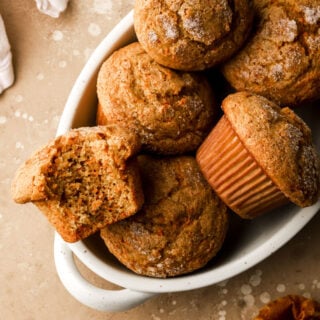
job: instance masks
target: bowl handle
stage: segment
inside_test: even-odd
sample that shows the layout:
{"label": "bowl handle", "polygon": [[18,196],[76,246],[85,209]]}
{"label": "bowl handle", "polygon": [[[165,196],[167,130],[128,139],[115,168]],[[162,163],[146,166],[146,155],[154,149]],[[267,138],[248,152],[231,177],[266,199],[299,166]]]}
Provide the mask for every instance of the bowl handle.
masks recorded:
{"label": "bowl handle", "polygon": [[156,294],[157,293],[135,291],[130,289],[112,290],[108,290],[96,287],[83,278],[76,266],[75,263],[72,251],[64,241],[56,234],[54,242],[54,259],[58,275],[61,281],[69,293],[80,302],[85,305],[96,310],[103,311],[125,311],[141,304]]}

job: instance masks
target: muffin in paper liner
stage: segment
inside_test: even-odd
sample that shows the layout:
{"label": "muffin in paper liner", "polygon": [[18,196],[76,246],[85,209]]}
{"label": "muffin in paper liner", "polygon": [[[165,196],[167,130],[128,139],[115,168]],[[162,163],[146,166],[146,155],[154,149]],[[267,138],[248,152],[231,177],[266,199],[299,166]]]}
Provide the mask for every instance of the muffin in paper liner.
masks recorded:
{"label": "muffin in paper liner", "polygon": [[288,108],[281,108],[276,104],[261,96],[247,92],[239,92],[229,95],[222,101],[222,108],[225,113],[198,149],[196,158],[202,172],[212,187],[229,208],[243,218],[252,219],[266,212],[290,202],[302,207],[310,206],[319,199],[320,183],[320,159],[312,140],[311,130],[302,119],[297,116],[294,111]]}
{"label": "muffin in paper liner", "polygon": [[244,218],[253,218],[267,211],[289,202],[289,201],[279,189],[265,173],[247,150],[234,131],[227,118],[223,116],[199,149],[197,153],[197,159],[204,175],[211,186],[225,203],[235,212]]}

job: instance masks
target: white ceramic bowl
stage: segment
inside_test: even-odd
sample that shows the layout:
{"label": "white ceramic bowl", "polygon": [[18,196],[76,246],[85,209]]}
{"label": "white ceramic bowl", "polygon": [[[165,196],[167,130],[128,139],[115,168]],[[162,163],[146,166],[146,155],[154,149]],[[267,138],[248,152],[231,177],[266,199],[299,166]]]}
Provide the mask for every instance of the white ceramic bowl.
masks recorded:
{"label": "white ceramic bowl", "polygon": [[[209,286],[239,274],[263,260],[282,246],[307,224],[310,219],[316,214],[320,207],[320,201],[313,206],[302,209],[292,205],[278,209],[252,221],[243,221],[235,217],[231,224],[231,229],[220,254],[204,268],[191,274],[169,279],[158,279],[146,277],[135,274],[123,266],[111,255],[98,237],[90,237],[89,239],[72,244],[66,244],[57,233],[54,242],[56,268],[62,282],[71,295],[84,304],[94,309],[108,311],[119,311],[128,309],[142,303],[147,299],[158,293],[184,291]],[[97,100],[96,93],[96,85],[97,73],[102,62],[115,50],[131,42],[135,39],[133,24],[133,15],[131,11],[110,33],[95,50],[77,79],[68,99],[58,127],[57,136],[72,128],[94,124]],[[87,267],[101,277],[124,288],[120,290],[106,290],[95,287],[81,276],[74,263],[73,254],[77,256]],[[320,150],[320,109],[313,106],[300,110],[300,114],[313,130],[314,137],[318,150]]]}

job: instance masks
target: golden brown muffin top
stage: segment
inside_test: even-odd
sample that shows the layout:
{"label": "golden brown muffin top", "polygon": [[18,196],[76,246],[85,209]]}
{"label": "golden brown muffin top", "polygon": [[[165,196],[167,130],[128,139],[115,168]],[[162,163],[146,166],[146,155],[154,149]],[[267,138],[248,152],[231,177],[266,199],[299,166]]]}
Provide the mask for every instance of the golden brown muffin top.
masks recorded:
{"label": "golden brown muffin top", "polygon": [[221,104],[227,118],[238,136],[246,148],[256,160],[265,172],[286,196],[293,202],[302,207],[310,205],[316,202],[319,197],[320,187],[320,163],[319,156],[312,142],[312,136],[309,128],[302,119],[297,116],[291,109],[287,108],[282,109],[272,102],[263,97],[245,92],[239,92],[228,96]]}
{"label": "golden brown muffin top", "polygon": [[186,156],[158,158],[147,156],[138,156],[140,166],[145,197],[145,202],[141,210],[132,217],[108,226],[101,230],[101,234],[111,252],[127,267],[139,274],[156,277],[164,277],[175,276],[189,272],[204,266],[218,251],[222,246],[228,227],[228,217],[227,208],[214,192],[204,178],[201,173],[194,158],[190,156]]}
{"label": "golden brown muffin top", "polygon": [[123,124],[133,129],[140,136],[143,150],[161,154],[179,154],[194,151],[206,136],[212,125],[218,110],[211,88],[205,76],[197,73],[175,71],[160,65],[149,56],[138,42],[134,42],[113,53],[103,64],[99,72],[97,83],[97,91],[99,102],[97,117],[98,124],[114,123]]}
{"label": "golden brown muffin top", "polygon": [[318,0],[280,0],[276,1],[264,0],[254,0],[256,11],[256,24],[248,41],[242,49],[223,66],[223,73],[231,84],[239,91],[250,91],[264,96],[283,106],[295,106],[307,101],[315,100],[320,97],[320,22],[320,4]]}
{"label": "golden brown muffin top", "polygon": [[210,67],[225,60],[239,48],[247,36],[251,27],[252,17],[252,12],[248,0],[236,0],[231,2],[226,0],[211,0],[207,1],[201,0],[192,1],[184,0],[175,1],[169,0],[136,0],[134,10],[134,21],[136,33],[139,40],[144,48],[157,62],[174,69],[185,70],[201,70]]}

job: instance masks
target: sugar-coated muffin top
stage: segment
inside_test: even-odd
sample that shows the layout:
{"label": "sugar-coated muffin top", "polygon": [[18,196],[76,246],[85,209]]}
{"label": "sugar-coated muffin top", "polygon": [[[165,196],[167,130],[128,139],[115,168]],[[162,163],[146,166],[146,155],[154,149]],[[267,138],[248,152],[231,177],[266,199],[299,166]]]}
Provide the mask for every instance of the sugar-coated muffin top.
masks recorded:
{"label": "sugar-coated muffin top", "polygon": [[248,36],[251,26],[253,16],[253,12],[250,6],[250,1],[246,0],[238,0],[232,1],[232,6],[228,0],[211,0],[207,1],[201,0],[193,1],[181,0],[177,1],[167,0],[136,0],[134,10],[134,24],[136,33],[140,43],[144,48],[158,63],[174,69],[185,70],[202,70],[214,66],[230,57],[237,50],[238,50]]}
{"label": "sugar-coated muffin top", "polygon": [[133,216],[120,222],[111,225],[101,230],[101,235],[109,249],[121,262],[136,273],[156,277],[170,277],[187,273],[204,266],[220,249],[224,241],[228,226],[228,217],[227,208],[211,188],[202,175],[194,158],[190,156],[167,157],[163,158],[147,156],[139,156],[138,160],[140,167],[145,198],[145,202],[141,210]]}
{"label": "sugar-coated muffin top", "polygon": [[280,0],[276,1],[266,0],[255,0],[256,26],[252,29],[252,34],[242,49],[225,64],[222,69],[223,73],[232,86],[238,91],[250,91],[264,96],[283,106],[295,106],[320,98],[320,27],[320,4],[318,0]]}
{"label": "sugar-coated muffin top", "polygon": [[97,91],[99,103],[96,122],[100,125],[111,123],[125,124],[137,133],[140,137],[143,151],[161,154],[179,154],[194,151],[206,136],[213,124],[218,108],[211,87],[203,74],[177,71],[161,66],[150,57],[138,42],[134,42],[113,53],[104,63],[99,72],[97,83]]}

